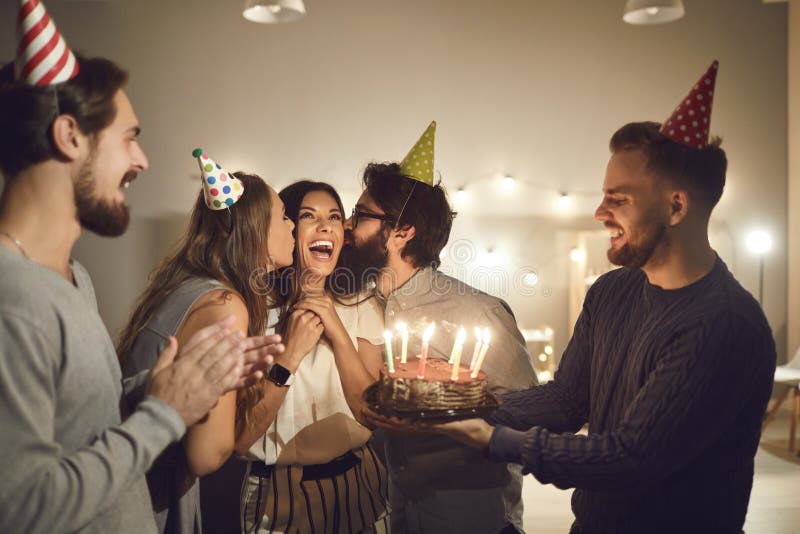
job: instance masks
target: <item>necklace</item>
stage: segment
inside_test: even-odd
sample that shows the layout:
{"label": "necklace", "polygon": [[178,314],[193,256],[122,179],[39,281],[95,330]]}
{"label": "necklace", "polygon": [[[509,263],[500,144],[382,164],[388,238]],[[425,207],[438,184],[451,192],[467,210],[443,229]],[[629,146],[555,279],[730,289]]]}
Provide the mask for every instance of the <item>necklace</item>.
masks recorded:
{"label": "necklace", "polygon": [[20,240],[17,239],[7,232],[5,231],[0,231],[0,233],[10,239],[15,245],[26,259],[30,259],[22,244]]}

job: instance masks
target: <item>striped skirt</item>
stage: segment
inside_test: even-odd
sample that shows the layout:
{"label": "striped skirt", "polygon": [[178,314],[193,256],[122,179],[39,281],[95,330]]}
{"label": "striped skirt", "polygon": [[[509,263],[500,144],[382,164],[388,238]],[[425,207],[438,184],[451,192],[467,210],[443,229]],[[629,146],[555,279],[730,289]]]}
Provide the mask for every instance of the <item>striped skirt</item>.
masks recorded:
{"label": "striped skirt", "polygon": [[241,493],[241,526],[243,534],[287,533],[333,533],[388,532],[388,490],[386,470],[368,444],[326,464],[314,465],[267,466],[258,462],[249,462]]}

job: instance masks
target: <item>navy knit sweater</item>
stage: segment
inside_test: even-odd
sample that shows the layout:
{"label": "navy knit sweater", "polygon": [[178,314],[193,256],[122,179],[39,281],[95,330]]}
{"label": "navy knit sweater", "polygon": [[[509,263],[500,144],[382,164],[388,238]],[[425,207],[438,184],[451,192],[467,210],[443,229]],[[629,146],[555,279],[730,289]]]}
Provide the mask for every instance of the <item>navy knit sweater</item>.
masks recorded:
{"label": "navy knit sweater", "polygon": [[[664,290],[650,284],[642,270],[619,269],[602,276],[591,288],[553,382],[505,395],[503,406],[486,420],[497,425],[489,447],[493,460],[518,462],[542,483],[551,483],[560,488],[575,488],[572,499],[576,532],[741,532],[752,485],[754,462],[763,414],[771,391],[776,355],[770,328],[758,303],[742,288],[718,257],[712,271],[697,282],[677,290]],[[573,434],[588,422],[589,436]]]}

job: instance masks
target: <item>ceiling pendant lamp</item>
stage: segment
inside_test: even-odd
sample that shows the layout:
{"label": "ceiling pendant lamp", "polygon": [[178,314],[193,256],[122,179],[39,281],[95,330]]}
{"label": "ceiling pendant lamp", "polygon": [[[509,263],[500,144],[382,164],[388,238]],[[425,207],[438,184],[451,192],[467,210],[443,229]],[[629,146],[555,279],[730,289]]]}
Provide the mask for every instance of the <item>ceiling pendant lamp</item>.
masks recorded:
{"label": "ceiling pendant lamp", "polygon": [[296,20],[305,15],[306,9],[303,0],[246,0],[243,15],[247,20],[258,23],[269,24],[289,22]]}
{"label": "ceiling pendant lamp", "polygon": [[627,0],[624,10],[623,19],[626,23],[637,25],[644,25],[665,23],[674,21],[683,17],[685,13],[685,9],[682,0]]}

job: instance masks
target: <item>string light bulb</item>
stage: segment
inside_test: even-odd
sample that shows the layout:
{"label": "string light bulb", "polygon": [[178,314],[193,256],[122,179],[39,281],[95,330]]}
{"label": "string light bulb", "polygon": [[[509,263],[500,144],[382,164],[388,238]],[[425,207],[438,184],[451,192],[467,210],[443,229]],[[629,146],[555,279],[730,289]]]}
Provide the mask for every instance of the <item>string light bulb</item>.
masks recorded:
{"label": "string light bulb", "polygon": [[557,204],[558,208],[562,211],[566,211],[568,209],[572,206],[572,197],[566,192],[560,192],[557,200]]}
{"label": "string light bulb", "polygon": [[469,200],[469,194],[463,186],[457,189],[454,200],[456,204],[460,206],[466,204]]}
{"label": "string light bulb", "polygon": [[538,275],[534,272],[527,272],[523,277],[523,282],[526,286],[531,287],[535,286],[539,280]]}
{"label": "string light bulb", "polygon": [[576,263],[580,263],[586,260],[586,251],[581,248],[573,248],[570,252],[570,260]]}

